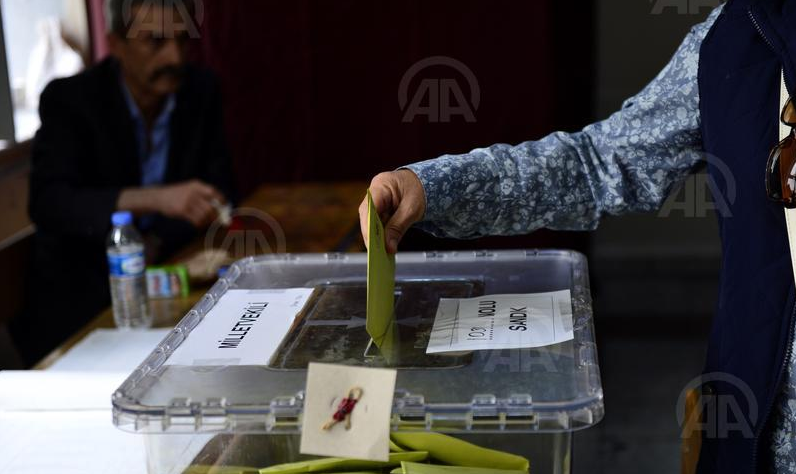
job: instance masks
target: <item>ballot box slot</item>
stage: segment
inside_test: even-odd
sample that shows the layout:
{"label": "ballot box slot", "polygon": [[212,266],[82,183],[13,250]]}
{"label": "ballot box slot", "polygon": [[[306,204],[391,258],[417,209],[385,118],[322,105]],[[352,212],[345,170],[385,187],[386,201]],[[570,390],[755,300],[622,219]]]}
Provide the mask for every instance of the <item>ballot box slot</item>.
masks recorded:
{"label": "ballot box slot", "polygon": [[466,298],[483,295],[484,284],[476,280],[450,279],[424,279],[420,280],[396,280],[394,327],[396,344],[390,348],[389,354],[373,345],[366,329],[366,316],[365,312],[367,295],[365,281],[328,281],[314,285],[315,290],[281,345],[269,367],[273,369],[304,370],[310,362],[338,363],[411,369],[453,368],[465,366],[471,362],[471,354],[445,355],[427,355],[426,350],[440,298]]}

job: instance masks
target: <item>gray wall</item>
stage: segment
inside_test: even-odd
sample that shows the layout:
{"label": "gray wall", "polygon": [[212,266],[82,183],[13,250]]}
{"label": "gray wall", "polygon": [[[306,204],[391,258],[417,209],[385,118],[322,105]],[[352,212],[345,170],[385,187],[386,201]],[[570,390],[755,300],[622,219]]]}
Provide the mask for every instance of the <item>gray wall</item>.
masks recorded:
{"label": "gray wall", "polygon": [[[597,305],[603,316],[628,316],[711,315],[714,305],[720,253],[715,218],[709,201],[702,199],[697,189],[705,189],[704,176],[691,178],[691,182],[670,199],[676,199],[672,211],[649,215],[636,215],[605,219],[594,236],[592,255],[592,269],[595,277]],[[624,99],[636,93],[662,69],[692,26],[702,21],[719,2],[694,0],[631,1],[597,0],[597,84],[595,109],[599,119],[618,109]]]}
{"label": "gray wall", "polygon": [[0,8],[0,148],[3,148],[4,142],[12,142],[15,136],[13,120],[13,108],[11,102],[11,92],[5,51],[6,51],[4,40],[3,15],[2,8]]}
{"label": "gray wall", "polygon": [[666,0],[651,2],[644,0],[596,0],[597,26],[597,78],[596,111],[600,117],[606,116],[618,108],[622,100],[637,92],[655,76],[666,64],[692,26],[704,20],[715,5],[721,3],[716,0]]}

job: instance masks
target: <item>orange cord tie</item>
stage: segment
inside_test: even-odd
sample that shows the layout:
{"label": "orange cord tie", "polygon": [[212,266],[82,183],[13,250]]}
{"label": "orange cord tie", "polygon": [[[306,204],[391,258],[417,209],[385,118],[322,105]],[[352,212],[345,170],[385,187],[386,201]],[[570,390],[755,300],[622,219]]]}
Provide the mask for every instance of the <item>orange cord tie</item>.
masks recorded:
{"label": "orange cord tie", "polygon": [[322,428],[324,430],[329,430],[337,424],[344,421],[346,430],[350,430],[351,426],[351,414],[362,396],[363,390],[358,387],[354,387],[349,390],[347,397],[341,400],[336,411],[333,415],[331,420],[324,424]]}

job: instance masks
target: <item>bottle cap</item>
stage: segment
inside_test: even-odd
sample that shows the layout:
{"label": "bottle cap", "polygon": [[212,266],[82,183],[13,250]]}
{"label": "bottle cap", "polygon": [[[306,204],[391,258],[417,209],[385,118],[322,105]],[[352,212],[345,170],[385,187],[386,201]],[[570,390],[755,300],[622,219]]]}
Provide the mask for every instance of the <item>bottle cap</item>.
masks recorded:
{"label": "bottle cap", "polygon": [[131,212],[127,211],[121,211],[119,212],[115,212],[112,216],[112,224],[115,226],[122,226],[131,225],[133,221],[133,217]]}

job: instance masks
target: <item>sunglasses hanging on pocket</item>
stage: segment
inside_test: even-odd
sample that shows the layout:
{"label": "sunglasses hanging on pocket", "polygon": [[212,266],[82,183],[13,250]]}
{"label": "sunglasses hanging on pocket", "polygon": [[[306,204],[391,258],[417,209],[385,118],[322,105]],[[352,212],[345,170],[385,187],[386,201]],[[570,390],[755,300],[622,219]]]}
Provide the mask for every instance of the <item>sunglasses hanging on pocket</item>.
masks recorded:
{"label": "sunglasses hanging on pocket", "polygon": [[771,150],[766,167],[766,189],[769,199],[781,203],[787,208],[796,208],[796,139],[793,128],[796,124],[796,106],[790,97],[782,110],[780,118],[783,123],[791,127],[790,133]]}

